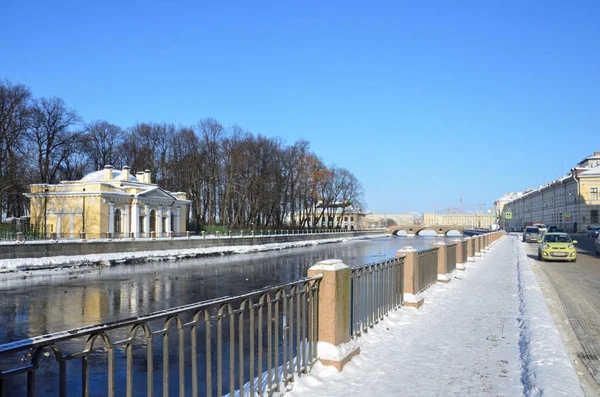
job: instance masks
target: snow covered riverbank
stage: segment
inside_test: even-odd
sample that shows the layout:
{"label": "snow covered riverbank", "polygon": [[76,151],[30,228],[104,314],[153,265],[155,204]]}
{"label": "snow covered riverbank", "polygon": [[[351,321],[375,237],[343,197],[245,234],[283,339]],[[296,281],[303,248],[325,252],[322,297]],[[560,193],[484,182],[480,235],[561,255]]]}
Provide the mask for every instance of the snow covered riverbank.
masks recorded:
{"label": "snow covered riverbank", "polygon": [[386,235],[375,235],[352,237],[342,236],[336,238],[256,245],[223,246],[187,249],[152,251],[144,251],[121,253],[99,254],[68,256],[60,256],[37,258],[9,259],[0,260],[0,277],[7,277],[16,275],[20,276],[25,272],[33,272],[52,269],[68,269],[90,267],[112,266],[126,264],[134,264],[146,262],[167,261],[173,261],[208,256],[220,255],[243,254],[258,252],[273,251],[323,244],[337,243],[347,241],[381,238]]}
{"label": "snow covered riverbank", "polygon": [[425,305],[419,310],[405,307],[393,313],[358,340],[362,352],[345,366],[342,372],[317,364],[310,373],[299,378],[290,387],[285,397],[316,396],[344,396],[348,397],[383,396],[583,396],[579,381],[531,269],[531,264],[516,238],[509,236],[504,238],[486,254],[468,266],[466,272],[454,272],[451,283],[436,285],[425,292]]}

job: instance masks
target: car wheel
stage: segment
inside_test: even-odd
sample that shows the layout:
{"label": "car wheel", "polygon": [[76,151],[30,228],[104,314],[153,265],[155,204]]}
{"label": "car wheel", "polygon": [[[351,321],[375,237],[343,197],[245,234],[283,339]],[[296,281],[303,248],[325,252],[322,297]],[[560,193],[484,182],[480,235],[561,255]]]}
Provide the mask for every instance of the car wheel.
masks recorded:
{"label": "car wheel", "polygon": [[544,261],[544,259],[540,252],[538,252],[538,260],[542,262]]}

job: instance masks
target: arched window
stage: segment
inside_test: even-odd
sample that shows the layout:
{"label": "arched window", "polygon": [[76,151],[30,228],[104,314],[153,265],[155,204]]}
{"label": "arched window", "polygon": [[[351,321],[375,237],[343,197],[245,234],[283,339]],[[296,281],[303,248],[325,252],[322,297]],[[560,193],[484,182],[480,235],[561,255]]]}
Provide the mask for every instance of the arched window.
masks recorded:
{"label": "arched window", "polygon": [[156,232],[156,212],[155,210],[151,210],[150,213],[150,232]]}
{"label": "arched window", "polygon": [[114,213],[114,232],[119,234],[122,233],[122,216],[121,211],[120,209],[116,209]]}

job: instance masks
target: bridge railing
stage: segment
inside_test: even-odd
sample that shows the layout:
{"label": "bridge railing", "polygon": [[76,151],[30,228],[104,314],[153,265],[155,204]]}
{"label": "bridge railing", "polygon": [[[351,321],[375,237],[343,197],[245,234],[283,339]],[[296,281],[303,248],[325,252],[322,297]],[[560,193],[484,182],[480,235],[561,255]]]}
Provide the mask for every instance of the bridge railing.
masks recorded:
{"label": "bridge railing", "polygon": [[418,283],[418,291],[422,291],[437,282],[438,251],[438,247],[424,250],[418,252],[418,260],[419,270],[418,274],[419,278]]}
{"label": "bridge railing", "polygon": [[278,390],[279,385],[293,380],[295,374],[306,372],[316,360],[316,344],[318,332],[318,293],[322,274],[289,283],[276,285],[244,294],[201,302],[127,319],[65,331],[0,345],[0,396],[35,396],[50,393],[61,396],[76,395],[88,396],[99,391],[108,396],[132,396],[134,391],[147,395],[223,396],[224,394],[246,396],[269,395]]}
{"label": "bridge railing", "polygon": [[350,308],[351,314],[350,319],[351,323],[350,330],[351,337],[356,338],[387,316],[390,311],[402,306],[403,302],[404,258],[393,258],[382,261],[351,268],[351,303]]}
{"label": "bridge railing", "polygon": [[455,270],[456,269],[457,259],[456,250],[457,252],[457,246],[456,244],[452,244],[447,246],[446,254],[446,258],[447,272],[449,273]]}

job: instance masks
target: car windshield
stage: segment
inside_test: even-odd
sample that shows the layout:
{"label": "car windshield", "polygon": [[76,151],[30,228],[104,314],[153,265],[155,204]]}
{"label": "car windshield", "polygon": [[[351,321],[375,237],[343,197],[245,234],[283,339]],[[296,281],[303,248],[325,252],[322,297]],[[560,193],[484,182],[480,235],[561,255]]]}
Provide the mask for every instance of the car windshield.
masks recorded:
{"label": "car windshield", "polygon": [[571,238],[567,235],[546,235],[544,238],[544,242],[555,243],[569,243],[571,242]]}
{"label": "car windshield", "polygon": [[526,230],[526,233],[539,233],[539,229],[537,228],[528,227]]}

